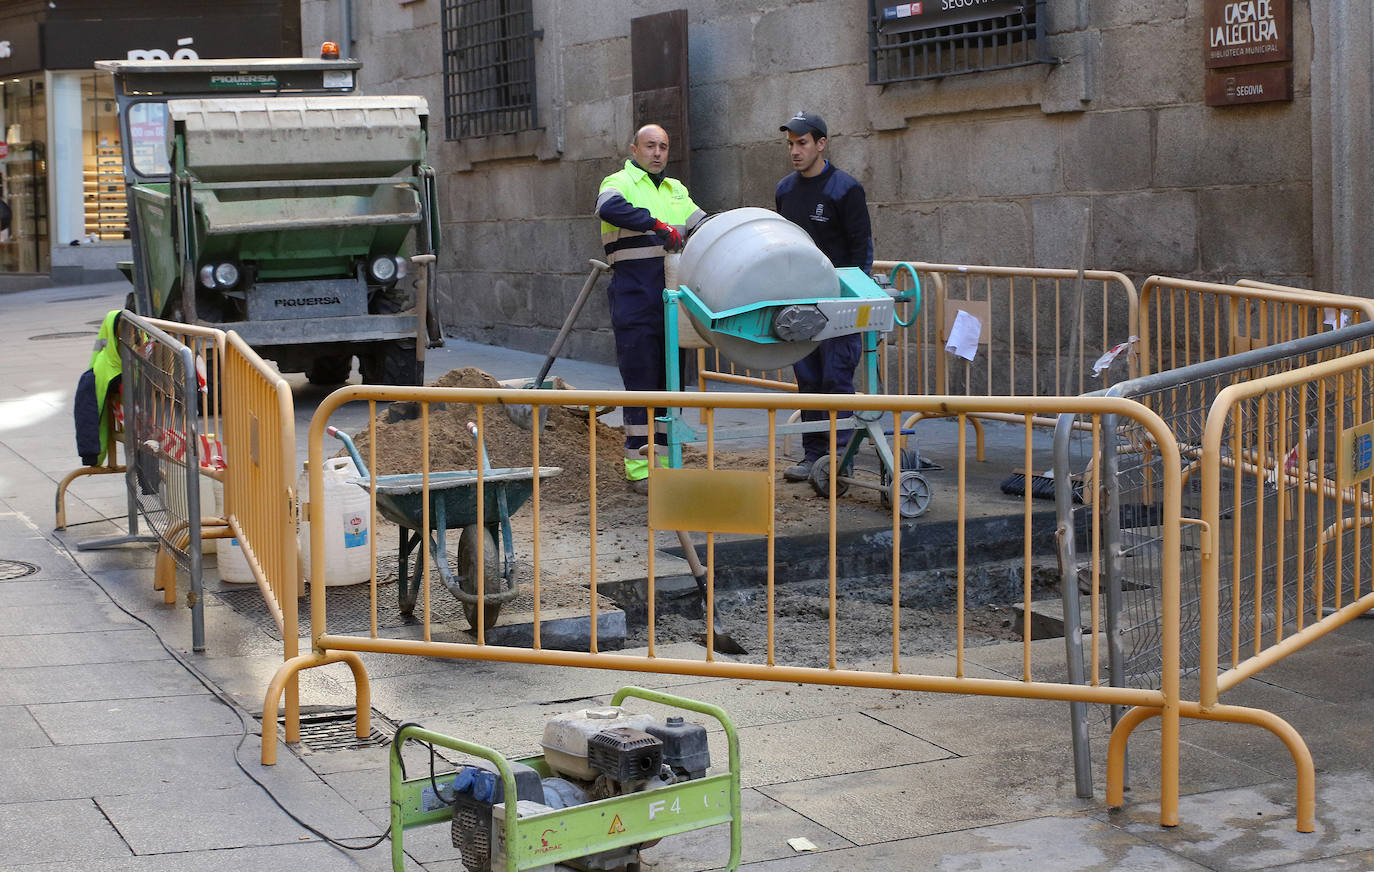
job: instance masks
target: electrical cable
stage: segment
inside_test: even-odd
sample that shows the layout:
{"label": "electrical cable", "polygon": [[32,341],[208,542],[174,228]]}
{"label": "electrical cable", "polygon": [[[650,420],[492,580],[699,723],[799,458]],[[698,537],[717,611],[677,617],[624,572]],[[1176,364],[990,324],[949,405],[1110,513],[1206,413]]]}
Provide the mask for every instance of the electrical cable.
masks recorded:
{"label": "electrical cable", "polygon": [[[323,841],[337,848],[350,851],[364,851],[375,847],[388,838],[391,832],[390,825],[374,840],[364,845],[351,845],[327,834],[303,820],[284,805],[271,789],[254,775],[241,761],[240,752],[250,732],[246,714],[238,703],[214,685],[179,652],[168,645],[152,624],[120,603],[102,583],[81,564],[66,543],[52,537],[87,579],[103,592],[114,606],[152,632],[159,645],[218,701],[238,717],[241,728],[241,734],[233,753],[234,763],[276,806],[294,822]],[[266,715],[264,711],[263,732],[267,730]]]}
{"label": "electrical cable", "polygon": [[[456,804],[456,800],[449,800],[445,799],[436,782],[435,760],[436,752],[432,743],[421,739],[404,737],[399,741],[393,739],[392,750],[402,774],[402,779],[406,779],[406,773],[402,749],[405,742],[413,741],[426,746],[429,751],[429,776],[431,787],[437,799],[447,806],[452,806]],[[413,721],[407,721],[397,728],[395,735],[402,737],[406,728],[411,727],[422,729],[421,725]]]}

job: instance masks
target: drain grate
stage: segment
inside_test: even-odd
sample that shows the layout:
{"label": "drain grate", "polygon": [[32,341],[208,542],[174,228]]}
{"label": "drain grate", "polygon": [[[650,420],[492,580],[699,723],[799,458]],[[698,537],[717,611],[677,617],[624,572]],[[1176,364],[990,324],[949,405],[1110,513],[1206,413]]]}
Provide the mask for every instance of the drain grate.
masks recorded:
{"label": "drain grate", "polygon": [[37,573],[39,569],[37,565],[21,561],[0,559],[0,581],[7,581],[22,578]]}
{"label": "drain grate", "polygon": [[[371,593],[369,583],[328,588],[327,597],[330,630],[340,632],[367,632],[371,626]],[[281,635],[256,584],[237,589],[214,591],[214,595],[236,612],[253,622],[272,638],[280,639]],[[417,624],[421,616],[422,605],[418,602],[412,615],[404,615],[399,610],[396,585],[379,579],[378,602],[378,627],[391,629]],[[431,619],[434,624],[459,624],[466,629],[461,603],[438,583],[431,585]],[[310,633],[310,596],[300,599],[298,627],[302,636]]]}
{"label": "drain grate", "polygon": [[[396,728],[377,712],[372,710],[369,738],[359,738],[355,732],[355,711],[352,707],[301,714],[300,729],[301,744],[312,752],[345,751],[388,746]],[[279,725],[284,723],[284,718],[279,718]]]}
{"label": "drain grate", "polygon": [[97,335],[95,331],[69,331],[65,332],[57,332],[37,335],[29,337],[30,340],[60,340],[78,338],[84,338]]}

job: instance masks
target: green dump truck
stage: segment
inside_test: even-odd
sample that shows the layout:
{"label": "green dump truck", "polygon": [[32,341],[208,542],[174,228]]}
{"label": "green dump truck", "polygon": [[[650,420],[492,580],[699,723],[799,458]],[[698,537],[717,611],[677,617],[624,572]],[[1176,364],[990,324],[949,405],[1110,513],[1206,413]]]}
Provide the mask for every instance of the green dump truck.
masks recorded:
{"label": "green dump truck", "polygon": [[424,98],[409,96],[361,96],[352,93],[359,63],[353,60],[243,59],[167,61],[101,61],[96,67],[114,74],[134,257],[127,271],[134,284],[132,304],[138,314],[235,331],[283,372],[304,372],[313,384],[335,384],[348,379],[355,356],[365,383],[421,384],[424,347],[442,342],[423,274],[436,253],[440,236],[434,171],[425,163],[428,113]]}

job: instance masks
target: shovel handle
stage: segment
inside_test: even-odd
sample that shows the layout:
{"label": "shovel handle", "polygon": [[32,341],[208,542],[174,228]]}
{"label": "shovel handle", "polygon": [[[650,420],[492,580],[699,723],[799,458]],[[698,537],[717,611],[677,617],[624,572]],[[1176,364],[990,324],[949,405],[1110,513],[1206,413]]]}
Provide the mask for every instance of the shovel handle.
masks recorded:
{"label": "shovel handle", "polygon": [[611,270],[609,265],[597,259],[589,259],[591,269],[560,331],[533,384],[536,388],[541,386],[551,367],[560,352],[572,327],[585,304],[597,280],[602,273]]}

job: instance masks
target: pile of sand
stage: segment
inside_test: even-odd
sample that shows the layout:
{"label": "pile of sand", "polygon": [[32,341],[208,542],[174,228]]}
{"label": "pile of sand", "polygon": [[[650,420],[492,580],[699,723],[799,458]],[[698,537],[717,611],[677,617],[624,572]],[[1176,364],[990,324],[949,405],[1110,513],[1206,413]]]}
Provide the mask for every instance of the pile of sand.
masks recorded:
{"label": "pile of sand", "polygon": [[[547,418],[539,434],[540,466],[561,468],[564,472],[541,483],[541,500],[548,505],[572,504],[588,501],[593,433],[596,451],[598,506],[613,507],[622,502],[628,505],[643,504],[644,498],[629,491],[623,480],[623,437],[620,431],[591,418],[585,409],[548,406]],[[470,421],[477,422],[477,411],[473,404],[432,404],[428,410],[430,472],[477,469],[478,463],[475,441],[464,426]],[[376,474],[380,476],[421,472],[420,439],[423,425],[419,417],[398,420],[391,411],[382,413],[374,424],[377,441]],[[531,467],[534,434],[514,422],[502,405],[483,405],[482,432],[490,464],[495,467]],[[498,388],[502,386],[489,373],[469,367],[451,371],[430,384],[439,387]],[[354,437],[361,456],[367,461],[371,439],[367,430]],[[553,391],[541,391],[541,399],[547,399]]]}

